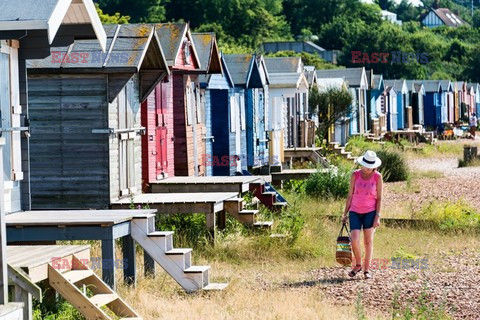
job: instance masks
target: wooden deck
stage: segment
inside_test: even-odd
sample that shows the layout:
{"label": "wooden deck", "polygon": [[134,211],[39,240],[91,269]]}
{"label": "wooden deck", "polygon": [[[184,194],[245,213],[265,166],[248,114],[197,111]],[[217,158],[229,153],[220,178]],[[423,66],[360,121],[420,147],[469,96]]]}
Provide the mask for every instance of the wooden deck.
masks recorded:
{"label": "wooden deck", "polygon": [[52,262],[52,258],[59,258],[62,260],[67,259],[71,260],[72,255],[76,255],[79,259],[90,259],[90,245],[52,245],[48,246],[7,246],[7,261],[10,266],[21,269],[27,273],[33,283],[48,279],[48,264]]}
{"label": "wooden deck", "polygon": [[135,217],[142,217],[155,216],[156,210],[146,209],[148,210],[125,210],[75,210],[43,211],[28,211],[13,213],[6,216],[6,223],[7,227],[12,226],[18,227],[23,226],[49,226],[53,225],[57,226],[68,225],[92,225],[109,226],[122,223],[131,220]]}
{"label": "wooden deck", "polygon": [[[130,221],[134,218],[145,218],[154,216],[156,209],[146,210],[70,210],[48,211],[27,211],[10,214],[5,217],[8,241],[12,244],[17,243],[29,243],[59,241],[86,240],[97,240],[102,242],[102,258],[113,262],[115,258],[115,239],[122,239],[123,243],[122,249],[124,258],[129,260],[128,266],[124,271],[124,281],[135,285],[136,274],[135,243],[131,235]],[[113,264],[102,269],[103,281],[113,288],[115,287],[115,270]]]}
{"label": "wooden deck", "polygon": [[[135,206],[147,206],[153,209],[157,209],[160,214],[193,213],[213,213],[225,210],[224,209],[224,202],[225,200],[238,197],[238,193],[234,192],[219,192],[215,193],[212,192],[208,193],[153,193],[141,194],[133,197],[133,202]],[[115,201],[111,204],[113,208],[120,209],[130,206],[132,199],[128,198]]]}
{"label": "wooden deck", "polygon": [[152,193],[184,193],[215,192],[236,192],[240,194],[248,192],[250,183],[258,182],[262,180],[262,176],[216,176],[212,177],[173,177],[150,184]]}
{"label": "wooden deck", "polygon": [[279,172],[271,173],[272,179],[272,183],[275,185],[280,185],[283,181],[288,180],[302,180],[307,179],[313,174],[320,171],[321,172],[326,172],[332,169],[286,169],[281,172]]}

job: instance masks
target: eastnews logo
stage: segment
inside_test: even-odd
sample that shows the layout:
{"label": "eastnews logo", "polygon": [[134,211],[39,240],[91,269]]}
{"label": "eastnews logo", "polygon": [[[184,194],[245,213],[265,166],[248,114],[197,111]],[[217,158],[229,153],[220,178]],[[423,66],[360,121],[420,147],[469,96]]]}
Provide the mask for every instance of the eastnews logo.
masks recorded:
{"label": "eastnews logo", "polygon": [[391,53],[383,52],[377,52],[369,53],[358,51],[351,51],[352,57],[351,63],[363,63],[372,64],[381,63],[402,64],[410,64],[414,63],[427,64],[428,62],[428,53],[424,52],[420,53],[393,51]]}
{"label": "eastnews logo", "polygon": [[127,63],[129,60],[129,55],[127,52],[115,53],[111,53],[109,55],[100,51],[86,52],[77,52],[69,53],[58,51],[52,51],[51,54],[52,59],[51,62],[54,63],[83,63],[81,64],[90,63],[104,63],[107,58],[109,63]]}

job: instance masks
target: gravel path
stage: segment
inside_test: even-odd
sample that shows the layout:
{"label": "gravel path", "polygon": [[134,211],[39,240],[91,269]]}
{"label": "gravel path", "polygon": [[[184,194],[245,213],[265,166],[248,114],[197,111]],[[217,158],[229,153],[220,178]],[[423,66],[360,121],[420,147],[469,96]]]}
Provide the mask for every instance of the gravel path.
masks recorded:
{"label": "gravel path", "polygon": [[406,182],[385,183],[384,200],[385,209],[403,207],[407,204],[415,211],[419,209],[426,203],[433,201],[446,201],[444,200],[456,201],[460,199],[467,201],[476,208],[480,208],[480,167],[470,167],[458,168],[458,158],[444,158],[440,159],[414,159],[408,160],[409,166],[413,172],[415,178],[415,172],[424,171],[435,171],[442,172],[445,176],[438,178],[428,178],[424,177],[418,178],[412,180],[413,190],[406,190]]}
{"label": "gravel path", "polygon": [[[455,319],[480,319],[480,253],[473,251],[457,255],[441,255],[436,257],[442,260],[441,267],[430,265],[425,269],[399,269],[391,268],[391,262],[386,269],[374,271],[372,279],[364,280],[362,274],[358,274],[353,280],[347,276],[348,268],[325,268],[314,270],[305,275],[305,280],[297,283],[285,283],[284,287],[317,287],[321,289],[327,299],[336,304],[344,305],[355,304],[360,298],[366,309],[378,310],[387,315],[392,315],[393,309],[393,301],[397,301],[396,313],[401,315],[408,305],[413,312],[422,305],[438,310],[443,310],[449,314]],[[423,299],[423,303],[419,302]]]}

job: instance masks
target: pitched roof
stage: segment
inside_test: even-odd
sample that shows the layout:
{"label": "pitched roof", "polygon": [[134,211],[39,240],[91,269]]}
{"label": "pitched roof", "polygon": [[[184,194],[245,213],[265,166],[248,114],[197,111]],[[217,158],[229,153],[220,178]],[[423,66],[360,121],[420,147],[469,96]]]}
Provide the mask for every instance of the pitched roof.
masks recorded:
{"label": "pitched roof", "polygon": [[313,66],[305,66],[304,69],[304,73],[310,86],[316,81],[316,76],[315,67]]}
{"label": "pitched roof", "polygon": [[[96,40],[77,40],[69,46],[51,48],[51,56],[44,59],[35,59],[27,60],[27,67],[30,73],[77,73],[81,72],[98,73],[121,72],[130,76],[135,73],[142,72],[145,68],[146,75],[141,77],[142,99],[144,99],[169,70],[159,42],[154,32],[154,24],[126,24],[122,25],[104,25],[107,38],[107,53],[102,53],[100,46]],[[109,92],[110,98],[114,98],[115,93]]]}
{"label": "pitched roof", "polygon": [[48,37],[48,44],[52,44],[58,31],[62,25],[90,25],[103,51],[105,50],[106,42],[106,36],[92,0],[73,1],[55,0],[24,0],[20,1],[0,0],[0,31],[27,30],[46,30]]}
{"label": "pitched roof", "polygon": [[383,81],[383,75],[381,74],[374,74],[373,76],[372,83],[372,87],[380,89],[381,85]]}
{"label": "pitched roof", "polygon": [[269,75],[270,84],[269,87],[272,88],[297,88],[303,83],[308,89],[309,85],[307,79],[303,73],[297,74],[299,73],[275,73]]}
{"label": "pitched roof", "polygon": [[192,33],[192,39],[194,43],[198,56],[199,62],[200,60],[201,70],[207,73],[222,73],[222,69],[219,52],[215,36],[215,33]]}
{"label": "pitched roof", "polygon": [[[359,68],[336,69],[320,70],[316,70],[317,78],[344,78],[350,87],[360,87],[362,83],[362,76],[365,75],[365,81],[366,79],[366,75],[363,66]],[[368,82],[366,85],[368,86]]]}
{"label": "pitched roof", "polygon": [[403,92],[404,89],[408,89],[406,86],[405,80],[401,79],[396,79],[392,80],[384,80],[384,85],[387,86],[394,87],[397,92]]}
{"label": "pitched roof", "polygon": [[440,81],[434,80],[423,80],[423,84],[426,92],[436,92],[440,91],[441,87],[441,85]]}
{"label": "pitched roof", "polygon": [[[159,39],[167,61],[169,67],[176,65],[175,64],[176,59],[181,49],[184,37],[188,37],[192,41],[188,23],[162,23],[155,25],[156,33]],[[202,66],[198,59],[198,55],[194,43],[192,45],[193,55],[197,62],[200,69]]]}
{"label": "pitched roof", "polygon": [[346,83],[344,78],[320,78],[322,79],[317,78],[317,84],[318,88],[320,91],[324,91],[328,89],[333,87],[338,89],[344,87],[342,86],[346,86]]}
{"label": "pitched roof", "polygon": [[267,70],[269,74],[280,73],[299,73],[303,72],[303,65],[302,61],[300,57],[266,57],[265,60]]}
{"label": "pitched roof", "polygon": [[467,24],[466,22],[457,15],[452,12],[447,8],[439,8],[437,9],[431,8],[431,12],[432,10],[437,16],[445,25],[455,27],[461,25]]}
{"label": "pitched roof", "polygon": [[231,77],[235,85],[247,85],[248,80],[254,63],[252,54],[236,54],[234,55],[226,55],[224,56],[226,64],[230,72]]}
{"label": "pitched roof", "polygon": [[440,84],[441,84],[443,92],[444,91],[448,91],[453,90],[452,82],[449,80],[440,80]]}

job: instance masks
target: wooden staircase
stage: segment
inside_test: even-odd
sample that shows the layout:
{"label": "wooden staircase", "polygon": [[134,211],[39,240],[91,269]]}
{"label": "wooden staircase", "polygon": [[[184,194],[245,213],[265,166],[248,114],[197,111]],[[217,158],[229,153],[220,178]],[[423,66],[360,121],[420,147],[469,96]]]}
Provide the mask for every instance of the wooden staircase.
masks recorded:
{"label": "wooden staircase", "polygon": [[259,183],[250,183],[249,188],[250,191],[253,192],[254,196],[258,198],[265,206],[272,210],[277,211],[281,210],[286,207],[287,203],[283,202],[277,201],[277,195],[275,192],[271,192],[267,191],[264,183],[257,182]]}
{"label": "wooden staircase", "polygon": [[154,217],[148,217],[146,218],[134,218],[131,223],[131,236],[144,250],[149,255],[187,292],[193,292],[199,290],[222,290],[229,284],[221,283],[209,283],[209,266],[196,266],[192,265],[192,249],[184,248],[173,248],[173,231],[155,231],[155,222]]}
{"label": "wooden staircase", "polygon": [[349,152],[345,151],[345,147],[340,146],[340,143],[338,142],[330,142],[329,145],[332,150],[338,155],[348,160],[355,161],[355,157],[352,156],[351,152]]}
{"label": "wooden staircase", "polygon": [[255,202],[255,209],[245,209],[245,202],[243,198],[233,198],[225,201],[224,204],[225,211],[239,221],[250,227],[271,229],[273,225],[273,221],[257,221],[257,214],[259,213],[258,206],[258,202]]}
{"label": "wooden staircase", "polygon": [[50,286],[56,290],[61,295],[84,316],[89,320],[93,319],[110,320],[118,319],[123,320],[143,319],[128,305],[105,283],[91,270],[80,261],[77,257],[73,256],[72,261],[71,268],[58,270],[49,263],[48,270],[48,277]]}

